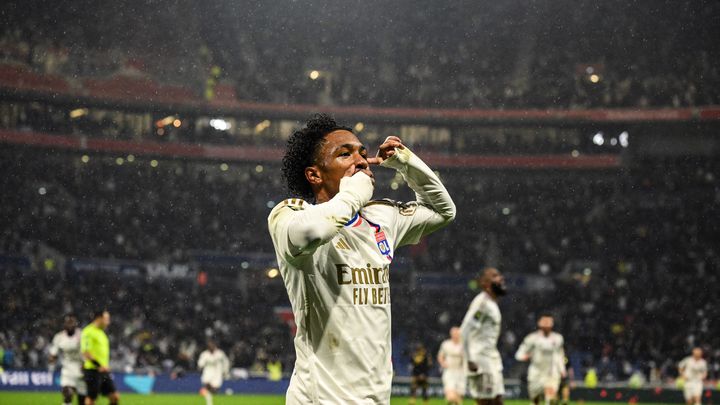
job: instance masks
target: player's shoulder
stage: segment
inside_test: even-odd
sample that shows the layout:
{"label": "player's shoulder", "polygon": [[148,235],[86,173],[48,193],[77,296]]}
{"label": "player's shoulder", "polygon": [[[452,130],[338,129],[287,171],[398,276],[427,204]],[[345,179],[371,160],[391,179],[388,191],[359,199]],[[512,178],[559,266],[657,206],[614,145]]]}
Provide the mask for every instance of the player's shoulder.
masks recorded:
{"label": "player's shoulder", "polygon": [[284,209],[290,209],[296,211],[304,209],[310,204],[303,199],[299,198],[289,198],[282,201],[275,205],[273,211]]}
{"label": "player's shoulder", "polygon": [[268,221],[271,222],[276,218],[282,214],[294,211],[299,211],[304,209],[311,205],[311,204],[304,200],[300,198],[289,198],[280,202],[274,206],[270,213],[268,217]]}
{"label": "player's shoulder", "polygon": [[474,297],[473,302],[474,303],[479,304],[484,303],[489,300],[489,297],[484,291],[479,293]]}

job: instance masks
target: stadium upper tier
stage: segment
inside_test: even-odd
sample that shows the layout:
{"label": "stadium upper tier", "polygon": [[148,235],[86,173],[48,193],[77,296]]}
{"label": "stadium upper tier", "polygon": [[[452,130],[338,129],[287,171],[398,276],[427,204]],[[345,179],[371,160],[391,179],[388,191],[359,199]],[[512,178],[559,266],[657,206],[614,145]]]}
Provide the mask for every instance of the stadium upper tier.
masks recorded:
{"label": "stadium upper tier", "polygon": [[4,67],[2,74],[45,89],[81,91],[86,94],[180,103],[200,99],[220,104],[237,99],[243,102],[348,106],[483,109],[547,109],[681,107],[719,104],[720,93],[718,6],[714,2],[654,3],[650,6],[616,0],[601,5],[589,0],[565,0],[529,5],[524,1],[511,0],[495,3],[464,1],[452,4],[401,0],[365,8],[353,4],[342,7],[332,2],[282,3],[253,2],[196,4],[163,0],[150,6],[138,0],[131,0],[112,5],[76,4],[62,0],[41,6],[9,4],[1,18],[4,28],[0,35],[0,59],[24,64],[31,74],[13,72]]}

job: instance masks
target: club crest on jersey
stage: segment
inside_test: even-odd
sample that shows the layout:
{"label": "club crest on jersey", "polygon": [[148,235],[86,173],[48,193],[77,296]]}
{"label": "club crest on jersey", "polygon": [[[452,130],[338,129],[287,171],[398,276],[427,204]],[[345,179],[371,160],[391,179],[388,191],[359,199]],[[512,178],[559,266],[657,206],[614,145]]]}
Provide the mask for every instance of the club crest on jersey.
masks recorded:
{"label": "club crest on jersey", "polygon": [[391,251],[389,243],[385,235],[384,231],[380,231],[376,233],[375,232],[375,237],[380,253],[386,256],[389,256]]}

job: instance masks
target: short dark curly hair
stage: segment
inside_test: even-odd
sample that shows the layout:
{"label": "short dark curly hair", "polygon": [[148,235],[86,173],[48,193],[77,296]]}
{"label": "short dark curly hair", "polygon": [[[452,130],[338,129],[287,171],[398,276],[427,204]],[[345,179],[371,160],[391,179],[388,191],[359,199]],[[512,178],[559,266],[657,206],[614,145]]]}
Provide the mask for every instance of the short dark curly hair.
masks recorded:
{"label": "short dark curly hair", "polygon": [[315,164],[319,150],[323,144],[325,135],[336,130],[346,130],[352,132],[350,127],[339,125],[331,116],[321,113],[313,115],[306,123],[305,127],[295,131],[288,139],[285,154],[282,160],[282,175],[291,194],[311,201],[315,198],[311,187],[305,176],[305,169]]}

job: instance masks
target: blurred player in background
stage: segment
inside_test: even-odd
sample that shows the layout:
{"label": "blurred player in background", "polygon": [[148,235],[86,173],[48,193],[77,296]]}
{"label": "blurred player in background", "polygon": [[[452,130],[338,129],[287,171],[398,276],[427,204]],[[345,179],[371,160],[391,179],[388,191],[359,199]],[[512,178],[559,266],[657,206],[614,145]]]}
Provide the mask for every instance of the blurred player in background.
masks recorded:
{"label": "blurred player in background", "polygon": [[69,314],[64,317],[63,325],[64,329],[56,334],[53,338],[49,350],[49,363],[53,370],[59,356],[62,366],[60,382],[64,405],[71,405],[73,396],[77,394],[78,401],[78,405],[84,405],[85,401],[86,389],[85,383],[83,379],[83,357],[81,353],[81,336],[82,332],[78,327],[78,322],[75,316]]}
{"label": "blurred player in background", "polygon": [[528,390],[531,401],[537,405],[543,397],[546,405],[556,400],[561,378],[566,375],[564,347],[564,339],[559,333],[553,332],[554,320],[551,315],[542,315],[538,322],[539,330],[526,336],[515,355],[516,360],[524,362],[530,360],[530,365],[528,369]]}
{"label": "blurred player in background", "polygon": [[81,341],[81,346],[82,354],[85,360],[83,367],[84,378],[87,390],[87,395],[85,399],[85,405],[94,405],[99,393],[108,397],[111,405],[117,405],[119,402],[119,395],[115,387],[110,370],[109,364],[110,358],[110,347],[108,338],[105,332],[110,323],[110,313],[106,310],[100,310],[93,313],[93,321],[82,330]]}
{"label": "blurred player in background", "polygon": [[506,294],[506,287],[503,276],[496,268],[485,268],[482,272],[479,282],[483,291],[474,298],[470,305],[461,325],[461,339],[468,373],[467,386],[470,396],[480,405],[502,405],[504,392],[503,368],[501,357],[497,347],[501,324],[501,315],[497,302],[499,297]]}
{"label": "blurred player in background", "polygon": [[429,400],[428,393],[428,375],[432,362],[431,358],[427,350],[423,344],[419,343],[416,347],[411,356],[412,368],[410,404],[414,405],[416,401],[416,393],[418,388],[420,388],[422,393],[423,402],[427,404]]}
{"label": "blurred player in background", "polygon": [[680,375],[685,379],[684,386],[684,397],[688,405],[697,405],[701,404],[701,400],[704,380],[707,378],[708,369],[706,361],[703,358],[703,352],[701,348],[695,347],[692,351],[692,355],[685,358],[678,365]]}
{"label": "blurred player in background", "polygon": [[[449,224],[455,217],[455,205],[437,175],[396,137],[387,137],[374,157],[369,157],[366,149],[349,127],[339,126],[330,116],[319,114],[307,122],[306,127],[293,133],[288,140],[282,171],[290,192],[305,199],[292,198],[279,203],[269,215],[268,224],[280,269],[293,308],[297,329],[295,340],[296,361],[286,399],[288,405],[316,403],[351,404],[389,404],[392,379],[391,344],[390,265],[399,246],[419,243],[420,238]],[[400,203],[387,200],[371,201],[375,182],[370,165],[379,165],[396,170],[415,193],[417,202]]]}
{"label": "blurred player in background", "polygon": [[442,371],[442,379],[445,398],[448,404],[453,405],[460,405],[465,392],[466,380],[465,372],[463,366],[463,349],[460,338],[460,327],[452,327],[450,330],[450,338],[443,341],[438,352],[437,359]]}
{"label": "blurred player in background", "polygon": [[201,353],[198,359],[198,368],[202,370],[201,381],[202,386],[200,393],[205,399],[207,405],[212,405],[213,402],[212,395],[218,391],[222,385],[223,379],[229,377],[229,371],[230,367],[229,360],[223,351],[219,349],[214,341],[208,340],[207,345],[207,349]]}

